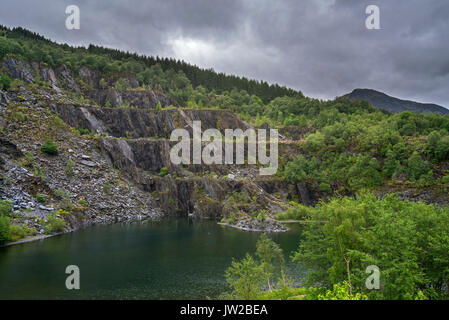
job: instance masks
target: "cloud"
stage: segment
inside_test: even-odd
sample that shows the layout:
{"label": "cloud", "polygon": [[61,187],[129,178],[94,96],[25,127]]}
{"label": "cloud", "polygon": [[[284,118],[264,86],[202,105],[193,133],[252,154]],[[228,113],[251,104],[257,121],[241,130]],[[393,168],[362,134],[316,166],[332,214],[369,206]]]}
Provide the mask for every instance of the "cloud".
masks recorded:
{"label": "cloud", "polygon": [[[307,95],[327,99],[346,93],[357,87],[372,88],[403,98],[436,103],[449,107],[449,18],[449,2],[442,0],[423,1],[419,0],[301,0],[281,0],[277,1],[259,0],[225,0],[137,0],[131,1],[41,0],[38,7],[35,0],[2,0],[1,23],[11,26],[23,26],[58,41],[78,45],[97,44],[150,55],[169,56],[219,71],[275,82],[301,90]],[[81,9],[81,31],[69,31],[65,29],[65,6],[76,3]],[[365,8],[371,4],[379,5],[381,13],[381,30],[366,30],[365,25]]]}

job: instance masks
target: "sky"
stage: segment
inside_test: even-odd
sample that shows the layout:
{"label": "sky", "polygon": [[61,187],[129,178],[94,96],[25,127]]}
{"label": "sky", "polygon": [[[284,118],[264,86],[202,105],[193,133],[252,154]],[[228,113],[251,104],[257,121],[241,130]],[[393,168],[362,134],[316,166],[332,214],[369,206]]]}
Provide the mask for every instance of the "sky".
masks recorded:
{"label": "sky", "polygon": [[[11,27],[20,26],[29,29],[55,41],[78,45],[94,44],[149,55],[178,58],[201,67],[284,85],[302,91],[305,95],[322,99],[331,99],[350,92],[356,88],[369,88],[378,90],[399,98],[429,103],[435,103],[449,108],[449,0],[443,0],[202,0],[1,0],[0,23]],[[80,30],[66,30],[65,23],[67,16],[65,10],[68,5],[77,5],[80,10]],[[368,5],[377,5],[380,10],[380,30],[368,30],[364,22],[368,16],[365,11]]]}

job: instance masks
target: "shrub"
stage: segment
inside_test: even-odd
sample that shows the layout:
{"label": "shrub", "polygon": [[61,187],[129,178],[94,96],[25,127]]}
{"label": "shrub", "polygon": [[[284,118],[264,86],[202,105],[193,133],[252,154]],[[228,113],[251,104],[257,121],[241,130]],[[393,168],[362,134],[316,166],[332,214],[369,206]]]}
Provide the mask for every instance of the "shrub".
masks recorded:
{"label": "shrub", "polygon": [[46,154],[49,155],[58,155],[58,149],[56,145],[50,140],[47,140],[43,146],[41,147],[41,151]]}
{"label": "shrub", "polygon": [[53,194],[55,198],[61,200],[59,199],[63,199],[66,194],[66,192],[62,189],[55,189],[54,191],[53,189]]}
{"label": "shrub", "polygon": [[333,289],[334,290],[327,290],[325,294],[319,294],[317,300],[368,300],[368,297],[366,295],[359,293],[352,294],[350,289],[350,285],[348,282],[344,281],[342,283],[334,284]]}
{"label": "shrub", "polygon": [[28,168],[33,168],[35,166],[35,162],[33,153],[29,152],[27,152],[24,158],[21,163],[22,166]]}
{"label": "shrub", "polygon": [[32,235],[36,233],[37,233],[36,229],[33,227],[30,228],[26,222],[23,225],[23,229],[26,235]]}
{"label": "shrub", "polygon": [[283,212],[279,213],[275,216],[277,220],[302,220],[306,219],[309,213],[314,208],[309,208],[306,206],[300,204],[296,204],[294,208],[290,208]]}
{"label": "shrub", "polygon": [[106,181],[107,182],[104,182],[103,186],[103,190],[105,194],[110,195],[111,193],[111,185],[110,183]]}
{"label": "shrub", "polygon": [[4,75],[0,76],[0,89],[8,90],[11,86],[11,80],[6,74],[2,74]]}
{"label": "shrub", "polygon": [[74,169],[75,164],[73,160],[69,159],[67,162],[65,170],[65,174],[68,176],[69,176],[73,175]]}
{"label": "shrub", "polygon": [[6,243],[7,242],[11,240],[10,221],[10,220],[8,217],[4,216],[0,216],[0,244]]}
{"label": "shrub", "polygon": [[78,128],[78,133],[81,135],[85,135],[90,133],[89,130],[89,129],[84,128],[80,128],[79,130]]}
{"label": "shrub", "polygon": [[160,172],[158,174],[159,177],[163,177],[167,175],[168,173],[168,169],[166,167],[162,167],[160,170]]}
{"label": "shrub", "polygon": [[56,214],[52,214],[50,215],[49,215],[46,222],[45,223],[44,230],[46,234],[65,231],[66,227],[66,222],[62,219],[57,217]]}
{"label": "shrub", "polygon": [[43,204],[47,202],[47,201],[46,197],[40,194],[37,194],[36,197],[36,199],[38,202]]}
{"label": "shrub", "polygon": [[114,88],[118,90],[125,90],[129,88],[129,85],[127,80],[123,78],[121,78],[117,80],[114,85]]}
{"label": "shrub", "polygon": [[17,225],[11,225],[10,228],[10,236],[12,241],[16,241],[20,239],[25,237],[26,234],[24,230],[21,226]]}
{"label": "shrub", "polygon": [[64,192],[63,197],[62,195],[62,200],[59,207],[60,209],[69,211],[73,209],[73,205],[70,194],[69,192]]}
{"label": "shrub", "polygon": [[88,207],[88,202],[84,199],[79,199],[78,202],[78,204],[84,207]]}
{"label": "shrub", "polygon": [[257,298],[262,292],[262,288],[265,283],[265,280],[267,276],[263,266],[258,264],[251,255],[247,254],[244,259],[240,261],[233,261],[230,267],[226,271],[225,276],[228,284],[232,291],[229,296],[236,299],[248,300]]}
{"label": "shrub", "polygon": [[0,203],[0,216],[8,216],[12,213],[12,209],[13,205],[11,201],[9,200],[1,200]]}

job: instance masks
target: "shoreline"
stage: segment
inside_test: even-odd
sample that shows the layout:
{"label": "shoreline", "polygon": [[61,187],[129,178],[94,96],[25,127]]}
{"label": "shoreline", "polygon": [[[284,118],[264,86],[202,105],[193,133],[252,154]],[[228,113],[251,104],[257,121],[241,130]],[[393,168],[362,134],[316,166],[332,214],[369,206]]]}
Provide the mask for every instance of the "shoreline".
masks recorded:
{"label": "shoreline", "polygon": [[[160,216],[156,217],[149,217],[145,219],[140,218],[132,219],[125,221],[107,221],[99,223],[88,224],[80,228],[67,230],[67,231],[46,235],[39,235],[21,239],[13,242],[10,242],[0,245],[0,248],[2,248],[33,242],[57,236],[74,232],[81,229],[99,224],[106,225],[114,224],[119,223],[133,222],[161,218]],[[243,231],[252,232],[256,232],[279,233],[286,232],[290,229],[288,228],[285,230],[268,230],[248,228],[217,221],[217,224],[224,226],[229,227]],[[300,223],[306,221],[300,221],[291,220],[287,221],[277,221],[280,223]]]}
{"label": "shoreline", "polygon": [[222,222],[217,222],[218,225],[226,226],[229,227],[244,231],[255,232],[260,232],[275,233],[279,233],[286,232],[290,229],[287,228],[286,230],[269,230],[255,229],[243,227],[239,227],[239,226],[226,223]]}
{"label": "shoreline", "polygon": [[130,219],[121,221],[117,221],[109,220],[100,222],[92,223],[88,223],[80,226],[80,227],[53,234],[45,235],[39,235],[21,239],[13,242],[10,242],[0,245],[0,249],[3,248],[15,245],[18,245],[32,242],[46,239],[52,237],[70,233],[96,225],[110,225],[118,223],[130,223],[134,222],[147,220],[161,218],[161,216],[150,216],[143,218],[139,216],[134,219]]}
{"label": "shoreline", "polygon": [[34,236],[26,238],[12,242],[10,242],[0,245],[0,248],[8,247],[10,246],[22,244],[36,241],[41,240],[48,238],[65,234],[72,232],[76,230],[68,230],[70,231],[66,231],[58,233],[46,235],[42,235]]}

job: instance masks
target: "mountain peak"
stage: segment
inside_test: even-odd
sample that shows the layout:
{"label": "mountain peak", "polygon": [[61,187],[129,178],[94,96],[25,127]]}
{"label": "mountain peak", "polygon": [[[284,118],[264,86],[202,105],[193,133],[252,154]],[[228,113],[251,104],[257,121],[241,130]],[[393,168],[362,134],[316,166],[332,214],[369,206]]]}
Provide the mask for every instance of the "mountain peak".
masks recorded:
{"label": "mountain peak", "polygon": [[442,115],[449,114],[449,110],[439,105],[426,103],[421,103],[413,101],[399,99],[388,95],[382,92],[371,89],[367,89],[357,88],[350,93],[344,96],[352,99],[356,99],[360,100],[367,101],[377,108],[389,111],[395,113],[406,111],[410,111],[418,113],[436,113]]}

